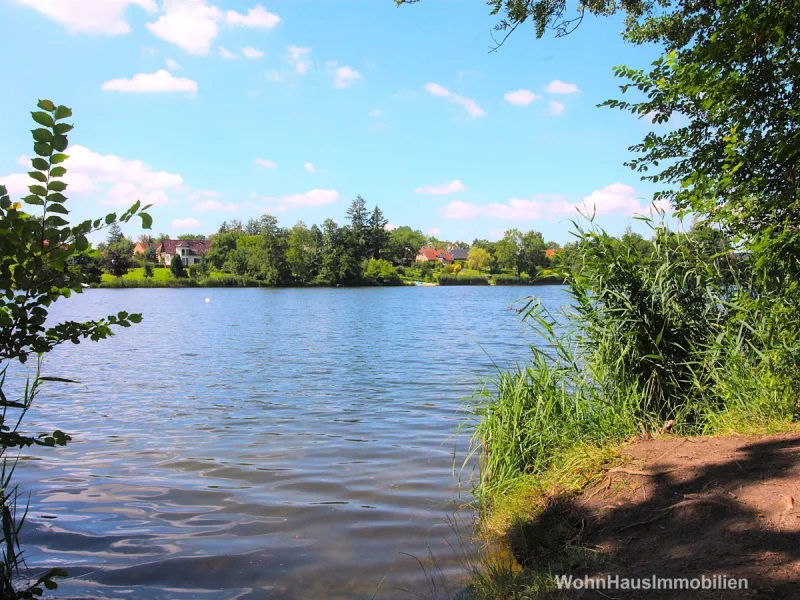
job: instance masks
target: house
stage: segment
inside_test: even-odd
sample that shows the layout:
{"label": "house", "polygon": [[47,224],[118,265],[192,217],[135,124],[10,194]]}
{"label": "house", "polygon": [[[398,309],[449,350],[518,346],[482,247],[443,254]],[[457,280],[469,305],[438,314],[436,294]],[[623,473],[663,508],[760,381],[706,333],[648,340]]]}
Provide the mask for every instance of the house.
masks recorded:
{"label": "house", "polygon": [[437,261],[443,264],[453,264],[453,258],[451,254],[445,251],[432,248],[421,248],[416,258],[416,262],[420,263],[432,261]]}
{"label": "house", "polygon": [[468,260],[469,248],[453,247],[455,248],[450,249],[449,253],[452,257],[453,261],[458,262],[462,262]]}
{"label": "house", "polygon": [[161,244],[155,242],[151,243],[138,242],[133,249],[133,255],[140,254],[145,254],[149,248],[155,248],[158,253],[158,246]]}
{"label": "house", "polygon": [[210,247],[210,240],[164,240],[156,245],[156,249],[159,259],[165,266],[169,267],[172,259],[176,255],[180,257],[184,266],[189,266],[202,263]]}

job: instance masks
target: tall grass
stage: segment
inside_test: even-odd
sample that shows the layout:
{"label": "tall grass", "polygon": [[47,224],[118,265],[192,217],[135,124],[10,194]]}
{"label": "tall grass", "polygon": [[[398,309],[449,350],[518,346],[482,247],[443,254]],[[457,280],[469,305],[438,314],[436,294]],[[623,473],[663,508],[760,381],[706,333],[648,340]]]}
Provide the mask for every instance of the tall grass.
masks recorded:
{"label": "tall grass", "polygon": [[567,275],[571,304],[562,314],[552,315],[534,298],[521,311],[540,339],[529,365],[501,374],[473,404],[473,451],[481,455],[477,494],[486,506],[523,479],[547,474],[575,448],[588,445],[598,447],[645,430],[654,431],[674,420],[674,430],[684,433],[705,433],[735,429],[746,423],[788,423],[799,417],[795,390],[800,388],[800,296],[795,285],[775,274],[758,271],[754,262],[733,256],[717,234],[699,229],[688,233],[671,231],[664,225],[647,220],[654,232],[654,254],[644,256],[597,228],[583,230],[576,224],[580,243],[581,269]]}

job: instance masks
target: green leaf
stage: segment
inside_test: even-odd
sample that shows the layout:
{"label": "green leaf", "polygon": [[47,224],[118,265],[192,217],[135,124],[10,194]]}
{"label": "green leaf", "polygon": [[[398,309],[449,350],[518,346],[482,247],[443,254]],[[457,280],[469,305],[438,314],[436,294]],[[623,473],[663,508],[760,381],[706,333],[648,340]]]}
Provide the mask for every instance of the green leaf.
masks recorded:
{"label": "green leaf", "polygon": [[38,142],[34,144],[34,150],[39,156],[48,157],[52,154],[52,148],[50,144]]}
{"label": "green leaf", "polygon": [[142,320],[142,315],[140,314],[130,314],[129,319],[132,323],[137,324],[141,322]]}
{"label": "green leaf", "polygon": [[39,377],[40,382],[41,381],[59,382],[64,383],[75,383],[79,385],[80,381],[50,376],[43,376]]}
{"label": "green leaf", "polygon": [[58,587],[57,583],[49,579],[43,581],[44,586],[49,590],[54,590]]}
{"label": "green leaf", "polygon": [[59,227],[64,226],[70,223],[61,217],[56,215],[53,215],[46,218],[44,222],[48,226]]}
{"label": "green leaf", "polygon": [[109,225],[115,221],[117,217],[115,213],[111,213],[105,216],[105,225]]}
{"label": "green leaf", "polygon": [[53,148],[58,152],[63,152],[68,146],[68,140],[66,136],[58,135],[53,138],[52,144]]}
{"label": "green leaf", "polygon": [[56,105],[51,101],[46,99],[42,99],[37,103],[37,107],[45,111],[52,112],[56,110]]}
{"label": "green leaf", "polygon": [[142,225],[143,229],[151,229],[153,220],[151,216],[147,213],[141,212],[143,213],[139,213],[140,218],[141,216],[142,221]]}
{"label": "green leaf", "polygon": [[53,118],[50,114],[43,112],[38,111],[31,113],[33,120],[42,126],[52,128],[56,124]]}
{"label": "green leaf", "polygon": [[67,106],[59,105],[55,110],[55,120],[61,120],[72,116],[72,111]]}
{"label": "green leaf", "polygon": [[48,194],[46,198],[48,202],[54,202],[63,203],[68,199],[64,195],[59,192],[53,192],[55,193]]}
{"label": "green leaf", "polygon": [[76,238],[75,243],[75,248],[80,252],[87,250],[89,246],[89,242],[85,236],[81,235]]}
{"label": "green leaf", "polygon": [[47,171],[50,166],[47,161],[43,159],[38,157],[31,158],[31,163],[34,168],[41,171]]}
{"label": "green leaf", "polygon": [[67,172],[66,168],[62,167],[53,167],[50,171],[50,172],[51,177],[60,177],[66,174]]}
{"label": "green leaf", "polygon": [[32,172],[28,172],[28,175],[35,180],[44,183],[48,180],[45,174],[39,171],[30,171]]}
{"label": "green leaf", "polygon": [[29,195],[21,199],[26,203],[33,205],[44,205],[44,200],[39,197],[35,195]]}
{"label": "green leaf", "polygon": [[65,161],[69,156],[65,154],[54,154],[54,155],[50,157],[50,164],[58,164]]}
{"label": "green leaf", "polygon": [[28,186],[28,188],[31,193],[40,196],[46,196],[47,192],[47,191],[43,186],[37,185],[32,185]]}
{"label": "green leaf", "polygon": [[40,142],[50,142],[53,138],[52,132],[47,129],[42,128],[38,128],[31,131],[34,140]]}
{"label": "green leaf", "polygon": [[69,210],[60,204],[56,203],[48,205],[47,211],[49,212],[61,214],[69,214]]}
{"label": "green leaf", "polygon": [[47,189],[50,191],[61,192],[67,189],[67,185],[65,182],[58,180],[48,182]]}
{"label": "green leaf", "polygon": [[60,135],[66,134],[73,129],[72,125],[65,123],[57,123],[54,128],[54,133]]}

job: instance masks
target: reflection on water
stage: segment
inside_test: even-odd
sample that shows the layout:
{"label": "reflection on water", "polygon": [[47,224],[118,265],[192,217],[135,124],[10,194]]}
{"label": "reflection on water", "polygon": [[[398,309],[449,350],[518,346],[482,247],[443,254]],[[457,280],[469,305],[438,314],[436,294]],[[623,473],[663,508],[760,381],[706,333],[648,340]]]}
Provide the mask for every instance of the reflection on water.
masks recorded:
{"label": "reflection on water", "polygon": [[92,290],[53,308],[56,318],[83,319],[125,310],[142,312],[143,322],[107,341],[59,349],[45,363],[46,374],[81,380],[81,385],[46,387],[27,423],[37,430],[63,429],[74,437],[67,449],[37,449],[18,467],[18,481],[32,499],[22,540],[30,567],[68,566],[71,579],[60,586],[58,596],[107,598],[372,598],[403,598],[427,588],[421,567],[408,553],[425,561],[432,552],[444,572],[456,575],[461,562],[449,545],[459,544],[447,520],[457,506],[458,478],[454,471],[454,448],[465,446],[454,430],[464,417],[460,404],[497,365],[526,360],[531,333],[507,307],[526,293],[535,292],[553,307],[565,297],[561,288],[480,288],[476,287],[324,290]]}

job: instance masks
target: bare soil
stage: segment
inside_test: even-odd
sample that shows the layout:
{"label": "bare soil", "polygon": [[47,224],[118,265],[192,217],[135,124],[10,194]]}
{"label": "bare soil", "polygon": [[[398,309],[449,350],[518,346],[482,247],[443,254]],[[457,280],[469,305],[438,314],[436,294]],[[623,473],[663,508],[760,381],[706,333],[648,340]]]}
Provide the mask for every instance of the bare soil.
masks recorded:
{"label": "bare soil", "polygon": [[537,520],[543,523],[568,520],[573,534],[567,541],[590,549],[599,559],[594,568],[579,568],[571,574],[592,577],[615,575],[628,578],[683,578],[723,576],[748,579],[748,590],[664,590],[660,591],[586,590],[568,593],[567,598],[680,598],[709,600],[727,598],[800,599],[800,433],[782,435],[687,438],[668,437],[640,441],[627,445],[622,451],[625,463],[608,471],[604,481],[574,498],[557,500]]}

